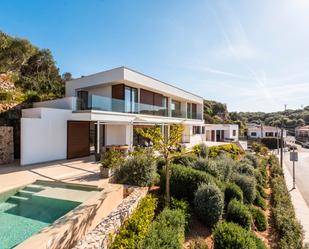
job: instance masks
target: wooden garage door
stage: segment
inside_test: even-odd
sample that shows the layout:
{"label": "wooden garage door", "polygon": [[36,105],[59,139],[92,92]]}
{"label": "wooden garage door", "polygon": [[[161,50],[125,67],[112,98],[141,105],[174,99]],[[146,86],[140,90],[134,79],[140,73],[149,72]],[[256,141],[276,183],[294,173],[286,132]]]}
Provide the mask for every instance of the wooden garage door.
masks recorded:
{"label": "wooden garage door", "polygon": [[67,138],[67,158],[70,159],[87,156],[91,155],[90,154],[90,122],[84,121],[68,121]]}

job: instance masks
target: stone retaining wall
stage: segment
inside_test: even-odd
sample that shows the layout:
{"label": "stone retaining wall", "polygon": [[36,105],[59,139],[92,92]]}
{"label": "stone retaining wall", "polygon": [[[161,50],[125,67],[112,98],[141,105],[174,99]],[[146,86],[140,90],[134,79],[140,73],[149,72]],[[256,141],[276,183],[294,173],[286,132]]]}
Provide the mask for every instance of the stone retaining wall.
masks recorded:
{"label": "stone retaining wall", "polygon": [[0,164],[5,164],[13,162],[14,158],[14,151],[13,132],[13,127],[5,126],[0,126]]}
{"label": "stone retaining wall", "polygon": [[124,222],[134,211],[137,207],[139,203],[146,195],[148,191],[148,188],[139,188],[135,187],[129,196],[124,199],[119,206],[98,224],[97,227],[86,235],[85,235],[83,239],[77,242],[77,243],[73,249],[107,249],[111,243],[117,233]]}

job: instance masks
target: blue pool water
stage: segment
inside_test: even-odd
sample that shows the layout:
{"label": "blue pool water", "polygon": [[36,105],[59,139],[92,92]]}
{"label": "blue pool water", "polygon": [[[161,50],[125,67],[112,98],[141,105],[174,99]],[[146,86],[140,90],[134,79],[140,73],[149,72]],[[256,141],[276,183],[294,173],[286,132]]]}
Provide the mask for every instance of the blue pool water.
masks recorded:
{"label": "blue pool water", "polygon": [[46,188],[43,186],[32,184],[22,189],[4,201],[0,202],[0,249],[8,249],[12,248],[39,231],[43,228],[46,227],[65,214],[80,204],[81,202],[76,201],[59,199],[36,195]]}

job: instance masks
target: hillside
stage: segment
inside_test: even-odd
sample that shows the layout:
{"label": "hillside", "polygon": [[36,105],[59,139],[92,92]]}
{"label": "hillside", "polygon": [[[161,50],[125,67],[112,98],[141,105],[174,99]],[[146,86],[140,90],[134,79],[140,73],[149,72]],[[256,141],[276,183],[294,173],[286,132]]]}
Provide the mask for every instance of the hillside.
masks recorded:
{"label": "hillside", "polygon": [[[31,107],[32,103],[38,101],[52,99],[63,96],[64,92],[64,79],[60,74],[50,50],[46,49],[41,49],[33,45],[30,41],[10,36],[0,31],[0,126],[6,125],[14,127],[14,145],[15,157],[19,157],[20,131],[20,125],[21,109],[27,107]],[[67,78],[68,73],[64,74]]]}

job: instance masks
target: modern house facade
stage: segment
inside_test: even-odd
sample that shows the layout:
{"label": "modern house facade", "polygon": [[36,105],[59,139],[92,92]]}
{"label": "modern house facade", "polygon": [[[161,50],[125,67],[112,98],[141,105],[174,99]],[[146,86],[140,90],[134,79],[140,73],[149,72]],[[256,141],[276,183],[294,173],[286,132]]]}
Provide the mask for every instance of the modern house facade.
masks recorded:
{"label": "modern house facade", "polygon": [[203,118],[203,98],[191,93],[125,67],[121,67],[76,79],[66,83],[65,97],[61,99],[35,103],[33,108],[23,110],[21,122],[21,165],[68,158],[68,159],[86,156],[93,152],[99,153],[105,148],[111,146],[125,146],[129,148],[147,143],[134,130],[138,127],[149,127],[155,125],[161,126],[162,132],[168,135],[170,124],[182,124],[184,128],[182,142],[188,145],[199,143],[205,140],[205,130]]}
{"label": "modern house facade", "polygon": [[[268,126],[262,125],[254,125],[256,126],[252,126],[248,127],[248,133],[247,131],[248,138],[253,139],[263,138],[268,137],[281,137],[281,129],[277,127]],[[286,131],[284,128],[283,133],[283,137],[286,137]]]}
{"label": "modern house facade", "polygon": [[233,141],[235,142],[239,140],[239,128],[237,124],[207,124],[206,123],[205,128],[206,141],[219,142],[229,141]]}

